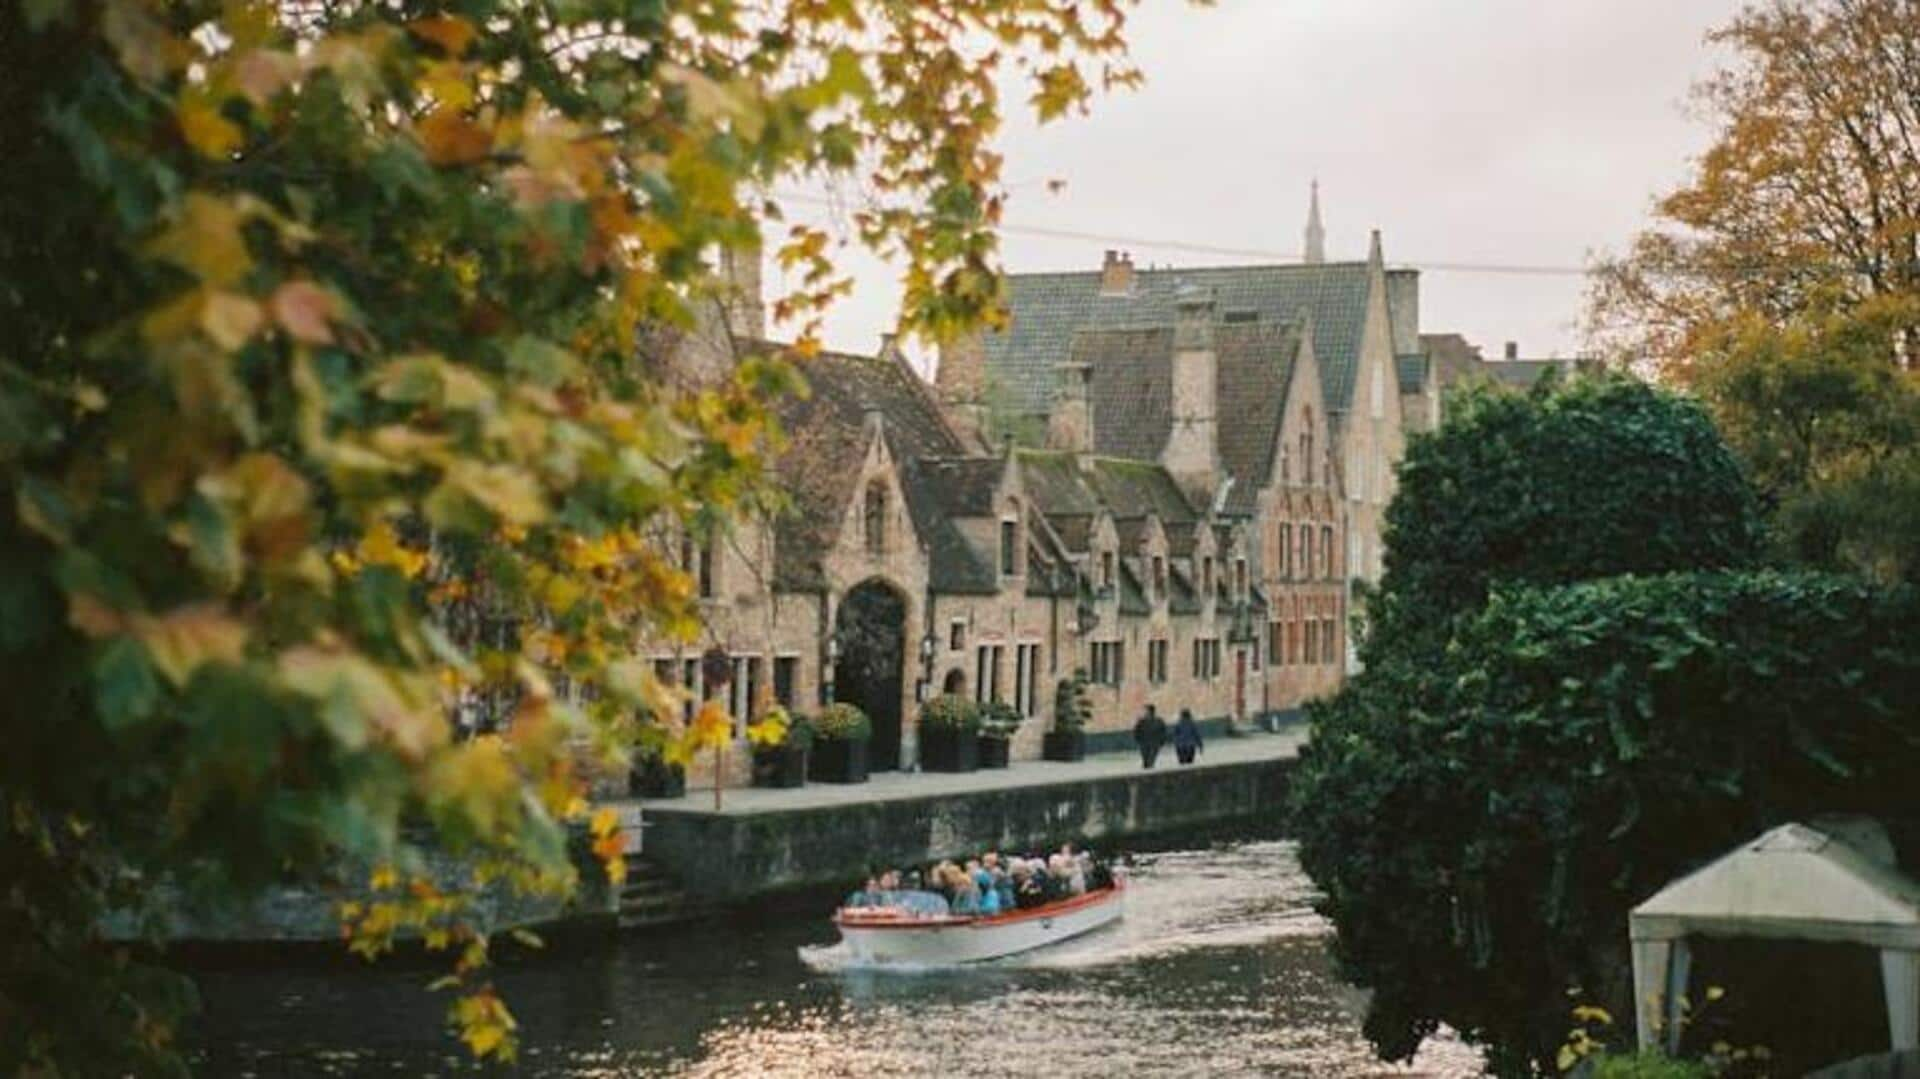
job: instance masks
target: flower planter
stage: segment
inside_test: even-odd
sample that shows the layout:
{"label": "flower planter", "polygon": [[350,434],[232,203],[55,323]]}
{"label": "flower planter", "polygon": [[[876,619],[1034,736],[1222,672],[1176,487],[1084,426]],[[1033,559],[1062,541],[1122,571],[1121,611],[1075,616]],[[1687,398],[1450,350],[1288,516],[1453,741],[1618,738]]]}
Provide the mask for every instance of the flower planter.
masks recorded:
{"label": "flower planter", "polygon": [[923,727],[920,732],[919,751],[921,769],[930,772],[958,773],[976,771],[979,766],[979,738],[975,732],[963,729]]}
{"label": "flower planter", "polygon": [[686,794],[686,778],[684,768],[678,765],[669,765],[658,758],[645,758],[638,761],[630,772],[628,785],[630,796],[645,798],[677,798]]}
{"label": "flower planter", "polygon": [[979,766],[984,769],[1004,769],[1010,766],[1010,738],[990,737],[983,735],[978,738],[977,750]]}
{"label": "flower planter", "polygon": [[859,783],[867,781],[869,773],[869,741],[865,739],[850,740],[832,739],[818,739],[808,754],[807,778],[816,782],[841,783]]}
{"label": "flower planter", "polygon": [[805,747],[778,746],[754,751],[753,757],[752,784],[757,787],[782,788],[796,788],[804,785],[808,774],[809,750]]}
{"label": "flower planter", "polygon": [[1074,762],[1082,760],[1085,755],[1085,732],[1077,731],[1055,731],[1046,733],[1043,737],[1043,758],[1050,761]]}

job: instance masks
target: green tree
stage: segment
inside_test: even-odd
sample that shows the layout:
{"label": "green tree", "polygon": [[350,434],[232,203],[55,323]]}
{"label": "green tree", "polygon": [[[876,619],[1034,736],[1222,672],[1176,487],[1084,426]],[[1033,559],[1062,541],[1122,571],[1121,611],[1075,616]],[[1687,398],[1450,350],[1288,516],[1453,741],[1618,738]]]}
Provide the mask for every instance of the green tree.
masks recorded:
{"label": "green tree", "polygon": [[1762,521],[1752,489],[1702,407],[1622,375],[1551,380],[1522,395],[1483,385],[1462,389],[1448,401],[1446,422],[1434,432],[1413,436],[1399,469],[1399,489],[1386,514],[1384,575],[1368,603],[1369,630],[1361,646],[1367,667],[1390,664],[1444,645],[1452,620],[1477,614],[1492,586],[1516,583],[1547,585],[1625,573],[1653,573],[1751,563],[1758,555]]}
{"label": "green tree", "polygon": [[[1920,766],[1920,727],[1908,702],[1920,688],[1920,657],[1906,644],[1920,628],[1920,602],[1912,591],[1884,592],[1858,578],[1748,571],[1616,577],[1552,588],[1497,589],[1481,614],[1462,623],[1445,649],[1382,677],[1371,669],[1313,719],[1312,744],[1296,777],[1294,816],[1303,864],[1325,895],[1319,907],[1337,927],[1335,951],[1344,975],[1373,991],[1364,1030],[1383,1058],[1408,1058],[1443,1022],[1484,1048],[1497,1075],[1555,1074],[1571,990],[1624,1018],[1635,1014],[1625,920],[1631,908],[1678,875],[1779,823],[1831,812],[1911,817],[1911,778]],[[1786,1074],[1793,1031],[1766,1031]]]}
{"label": "green tree", "polygon": [[[760,466],[778,439],[762,403],[797,386],[790,360],[812,354],[820,310],[847,288],[818,229],[761,230],[778,212],[761,194],[794,177],[836,178],[863,188],[859,238],[905,264],[905,328],[943,335],[993,315],[1002,86],[1023,77],[1042,120],[1082,107],[1095,88],[1135,82],[1122,43],[1128,0],[957,0],[936,4],[793,0],[754,5],[690,0],[317,0],[24,0],[0,11],[0,468],[0,677],[8,691],[1,759],[0,1072],[148,1073],[170,1068],[186,987],[100,939],[100,919],[176,887],[201,905],[342,864],[372,865],[376,902],[343,912],[357,944],[371,954],[407,930],[458,955],[453,1020],[476,1053],[511,1054],[511,1018],[486,979],[486,937],[462,901],[421,874],[424,848],[452,849],[525,888],[571,888],[564,823],[583,814],[589,776],[677,705],[628,655],[637,636],[691,634],[691,587],[663,535],[714,528],[760,496]],[[730,296],[715,257],[757,258],[763,244],[800,285],[773,306],[798,335],[790,355],[743,355],[727,377],[691,388],[665,376],[676,343]],[[621,871],[611,816],[596,813],[591,831],[612,875]],[[601,691],[585,708],[552,693],[554,671]],[[448,715],[481,701],[482,733],[460,738]],[[681,751],[726,720],[703,712]]]}

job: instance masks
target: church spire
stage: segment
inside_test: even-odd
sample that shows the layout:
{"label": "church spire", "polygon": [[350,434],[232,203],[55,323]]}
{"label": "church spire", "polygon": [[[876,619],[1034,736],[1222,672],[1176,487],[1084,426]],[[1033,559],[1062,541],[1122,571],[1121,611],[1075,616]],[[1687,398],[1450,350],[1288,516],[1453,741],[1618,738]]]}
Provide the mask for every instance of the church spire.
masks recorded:
{"label": "church spire", "polygon": [[1317,178],[1311,183],[1310,209],[1304,235],[1304,262],[1311,264],[1325,263],[1325,231],[1322,224],[1318,194]]}

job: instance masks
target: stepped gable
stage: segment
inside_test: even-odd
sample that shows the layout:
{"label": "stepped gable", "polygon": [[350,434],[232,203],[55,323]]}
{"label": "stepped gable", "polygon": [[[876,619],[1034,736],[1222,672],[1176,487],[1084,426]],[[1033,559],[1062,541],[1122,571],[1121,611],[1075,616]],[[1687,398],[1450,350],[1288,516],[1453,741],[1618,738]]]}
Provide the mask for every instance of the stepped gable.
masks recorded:
{"label": "stepped gable", "polygon": [[1040,416],[1048,413],[1056,380],[1055,365],[1071,355],[1076,331],[1152,330],[1171,326],[1175,319],[1175,291],[1182,284],[1213,290],[1221,329],[1247,322],[1289,324],[1311,319],[1327,412],[1344,413],[1353,394],[1369,295],[1369,265],[1364,261],[1338,263],[1144,269],[1134,271],[1132,288],[1124,294],[1102,294],[1100,271],[1016,274],[1006,277],[1009,326],[1005,331],[985,336],[986,372],[1011,395],[1019,411]]}
{"label": "stepped gable", "polygon": [[[820,592],[827,587],[818,559],[837,539],[868,446],[867,416],[876,412],[881,416],[889,450],[906,463],[921,457],[959,457],[965,452],[958,438],[946,422],[921,379],[898,356],[876,357],[839,353],[824,353],[798,363],[811,392],[781,399],[774,407],[790,442],[773,466],[792,504],[776,523],[775,583],[785,591]],[[908,504],[922,539],[958,577],[968,577],[967,546],[930,500],[917,496],[908,483]]]}

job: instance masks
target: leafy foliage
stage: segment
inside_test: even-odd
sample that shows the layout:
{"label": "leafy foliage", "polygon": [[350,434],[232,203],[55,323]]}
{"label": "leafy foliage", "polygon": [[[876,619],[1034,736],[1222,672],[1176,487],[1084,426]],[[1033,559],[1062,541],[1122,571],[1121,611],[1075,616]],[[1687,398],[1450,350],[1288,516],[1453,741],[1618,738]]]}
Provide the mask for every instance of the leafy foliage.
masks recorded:
{"label": "leafy foliage", "polygon": [[982,708],[969,698],[955,694],[942,694],[928,701],[921,711],[920,724],[923,729],[941,729],[971,732],[980,730],[982,725]]}
{"label": "leafy foliage", "polygon": [[[1081,108],[1095,88],[1137,80],[1122,51],[1127,1],[960,0],[934,5],[795,0],[750,6],[653,0],[266,3],[259,0],[36,0],[0,6],[0,326],[0,677],[8,687],[0,867],[12,895],[0,914],[0,1071],[150,1074],[179,1067],[171,1042],[191,992],[97,939],[101,916],[183,889],[195,905],[242,896],[261,883],[359,863],[410,882],[429,843],[528,888],[570,888],[564,823],[587,818],[587,779],[637,741],[683,758],[729,724],[706,708],[688,731],[667,730],[680,702],[629,656],[643,636],[686,640],[698,628],[692,583],[671,551],[767,499],[759,469],[779,440],[763,403],[801,386],[791,361],[812,354],[821,309],[846,290],[819,229],[760,230],[779,210],[754,194],[795,175],[862,181],[859,238],[906,263],[904,323],[937,336],[994,316],[1002,76],[1026,77],[1043,119]],[[512,1017],[486,980],[485,938],[451,906],[385,900],[346,922],[358,940],[436,933],[460,949],[451,1019],[476,1054],[511,1055]],[[683,380],[675,361],[695,339],[758,335],[724,316],[742,300],[715,262],[758,259],[764,245],[798,285],[773,305],[799,337],[789,356],[756,355],[746,339],[718,378]],[[618,879],[616,825],[593,816],[594,844]],[[594,692],[583,706],[553,691],[556,671]]]}
{"label": "leafy foliage", "polygon": [[1060,681],[1056,686],[1054,730],[1064,733],[1073,733],[1084,729],[1092,714],[1092,706],[1087,673],[1083,668],[1076,668],[1071,676]]}
{"label": "leafy foliage", "polygon": [[1492,586],[1503,583],[1554,584],[1601,576],[1747,564],[1760,553],[1761,519],[1753,492],[1704,411],[1696,404],[1622,376],[1594,376],[1544,384],[1525,395],[1472,386],[1450,400],[1444,425],[1412,439],[1399,469],[1399,491],[1386,513],[1384,575],[1366,608],[1370,625],[1361,656],[1370,667],[1393,661],[1396,655],[1443,644],[1452,618],[1477,613]]}
{"label": "leafy foliage", "polygon": [[812,721],[813,736],[818,740],[837,741],[858,741],[870,738],[872,733],[871,720],[858,706],[845,702],[835,702],[824,707]]}
{"label": "leafy foliage", "polygon": [[992,701],[980,710],[979,731],[983,737],[1005,741],[1013,738],[1024,718],[1018,708],[1006,701]]}
{"label": "leafy foliage", "polygon": [[1314,715],[1312,751],[1301,772],[1295,804],[1305,866],[1326,894],[1322,909],[1336,923],[1342,969],[1375,992],[1366,1031],[1384,1056],[1405,1057],[1442,1021],[1488,1046],[1499,1071],[1514,1075],[1550,1061],[1566,1027],[1557,1002],[1568,987],[1581,985],[1617,1014],[1633,1014],[1624,929],[1627,910],[1672,878],[1775,824],[1820,813],[1904,814],[1920,753],[1920,729],[1909,703],[1920,689],[1920,658],[1905,644],[1920,627],[1920,602],[1910,591],[1887,595],[1856,579],[1772,573],[1706,573],[1616,578],[1558,588],[1500,591],[1441,653],[1367,677]]}

